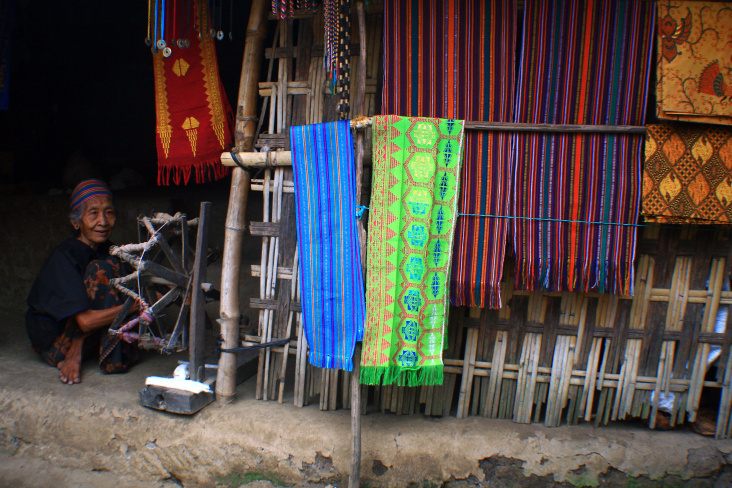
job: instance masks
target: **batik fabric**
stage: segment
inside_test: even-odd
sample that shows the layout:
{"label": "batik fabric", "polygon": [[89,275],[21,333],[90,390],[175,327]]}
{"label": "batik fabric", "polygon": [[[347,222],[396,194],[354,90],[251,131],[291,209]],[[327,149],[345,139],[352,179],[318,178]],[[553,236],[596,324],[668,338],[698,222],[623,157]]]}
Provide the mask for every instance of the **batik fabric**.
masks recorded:
{"label": "batik fabric", "polygon": [[[173,47],[170,57],[164,57],[161,50],[153,55],[154,76],[155,82],[157,150],[158,160],[158,185],[187,185],[193,176],[193,182],[200,183],[221,179],[230,173],[230,169],[222,165],[220,160],[221,152],[230,150],[232,138],[233,113],[219,76],[214,40],[208,33],[208,10],[206,1],[199,7],[198,0],[194,0],[194,5],[196,33],[190,37],[190,47],[184,48]],[[199,32],[204,33],[199,40]]]}
{"label": "batik fabric", "polygon": [[[384,5],[385,28],[384,41],[384,78],[382,112],[411,116],[453,118],[476,121],[512,122],[514,109],[517,8],[514,0],[437,0],[430,2],[414,0],[387,0]],[[457,305],[500,307],[500,288],[509,222],[511,174],[509,159],[509,134],[504,132],[470,131],[465,136],[465,150],[454,253],[455,259],[451,279],[451,301]]]}
{"label": "batik fabric", "polygon": [[[516,287],[523,290],[576,291],[594,291],[627,295],[632,294],[636,228],[640,208],[642,135],[597,133],[574,134],[524,133],[514,135],[514,161],[515,165],[513,245],[516,253]],[[613,125],[643,125],[651,54],[651,34],[655,17],[653,2],[602,0],[527,0],[525,4],[524,36],[519,73],[516,121],[526,123]]]}
{"label": "batik fabric", "polygon": [[695,124],[647,125],[643,182],[642,210],[645,220],[649,222],[679,224],[730,224],[732,220],[732,128]]}
{"label": "batik fabric", "polygon": [[658,4],[656,108],[658,118],[717,124],[732,125],[732,27],[732,2],[720,2],[660,0]]}
{"label": "batik fabric", "polygon": [[353,355],[356,341],[362,340],[365,312],[363,277],[360,259],[360,249],[357,231],[356,185],[353,143],[349,120],[321,124],[292,127],[290,131],[297,212],[297,234],[301,281],[301,296],[303,324],[309,348],[309,363],[319,367],[351,371],[353,367]]}
{"label": "batik fabric", "polygon": [[367,314],[362,357],[361,382],[367,384],[430,385],[443,383],[442,351],[449,304],[448,289],[463,147],[463,120],[387,116],[373,116],[373,172],[367,254]]}

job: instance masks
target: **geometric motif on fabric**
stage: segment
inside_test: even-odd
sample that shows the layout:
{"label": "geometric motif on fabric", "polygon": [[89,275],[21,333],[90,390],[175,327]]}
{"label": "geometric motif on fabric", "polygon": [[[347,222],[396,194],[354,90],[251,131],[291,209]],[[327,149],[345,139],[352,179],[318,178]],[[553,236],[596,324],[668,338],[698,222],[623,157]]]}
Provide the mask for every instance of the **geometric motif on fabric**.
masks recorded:
{"label": "geometric motif on fabric", "polygon": [[657,114],[658,118],[728,125],[732,125],[732,61],[729,44],[732,39],[732,2],[708,2],[677,0],[660,0],[657,4],[657,82],[656,86]]}
{"label": "geometric motif on fabric", "polygon": [[398,384],[403,385],[442,384],[442,349],[448,297],[447,288],[457,203],[458,179],[462,167],[463,121],[389,115],[373,117],[373,176],[367,254],[367,312],[363,343],[361,382],[367,384]]}
{"label": "geometric motif on fabric", "polygon": [[732,222],[732,129],[691,124],[676,124],[672,125],[647,125],[642,198],[642,212],[646,221],[664,223],[718,224]]}

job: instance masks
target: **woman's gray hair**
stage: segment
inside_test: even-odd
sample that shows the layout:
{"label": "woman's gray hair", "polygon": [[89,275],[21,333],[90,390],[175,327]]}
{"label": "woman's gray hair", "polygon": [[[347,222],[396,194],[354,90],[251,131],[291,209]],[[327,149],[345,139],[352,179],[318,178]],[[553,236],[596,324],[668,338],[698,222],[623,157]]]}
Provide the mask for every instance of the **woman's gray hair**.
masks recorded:
{"label": "woman's gray hair", "polygon": [[[80,224],[82,218],[86,207],[86,202],[84,201],[73,210],[69,214],[69,219],[74,223]],[[81,233],[79,228],[74,228],[73,231],[74,235],[77,236]]]}

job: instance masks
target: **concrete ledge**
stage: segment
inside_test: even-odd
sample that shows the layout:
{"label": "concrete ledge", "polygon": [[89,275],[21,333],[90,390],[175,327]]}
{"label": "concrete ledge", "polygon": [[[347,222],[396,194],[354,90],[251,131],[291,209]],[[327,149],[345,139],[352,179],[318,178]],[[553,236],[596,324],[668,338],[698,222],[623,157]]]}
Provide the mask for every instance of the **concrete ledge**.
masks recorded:
{"label": "concrete ledge", "polygon": [[[8,454],[41,457],[63,466],[131,475],[150,482],[173,478],[188,484],[204,484],[226,473],[269,472],[288,482],[345,483],[350,463],[350,411],[321,412],[316,405],[299,409],[288,403],[265,402],[253,400],[254,377],[238,387],[236,402],[222,406],[214,403],[192,416],[175,415],[142,407],[137,398],[147,376],[171,374],[178,357],[150,354],[127,375],[103,376],[91,362],[83,368],[83,384],[69,386],[59,383],[56,371],[39,360],[24,341],[19,313],[0,313],[7,333],[0,342],[0,448]],[[718,441],[686,431],[657,432],[634,426],[612,426],[596,428],[589,425],[554,428],[472,417],[465,420],[374,414],[363,416],[362,479],[371,486],[402,486],[429,481],[438,485],[450,480],[486,480],[485,459],[510,458],[521,464],[524,476],[548,476],[555,481],[584,485],[596,485],[602,474],[614,469],[633,477],[642,475],[655,480],[671,473],[685,479],[718,473],[732,452],[732,440]]]}

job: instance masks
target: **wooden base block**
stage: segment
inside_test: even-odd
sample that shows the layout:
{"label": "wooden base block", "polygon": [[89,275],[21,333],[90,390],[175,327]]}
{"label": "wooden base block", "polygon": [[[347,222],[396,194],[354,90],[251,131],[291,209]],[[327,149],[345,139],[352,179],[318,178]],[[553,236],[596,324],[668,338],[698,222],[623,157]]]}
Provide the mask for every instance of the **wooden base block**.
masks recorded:
{"label": "wooden base block", "polygon": [[147,407],[174,413],[190,415],[200,410],[207,405],[213,402],[215,398],[214,393],[210,392],[193,393],[188,391],[157,386],[149,385],[140,391],[139,396],[141,404]]}

